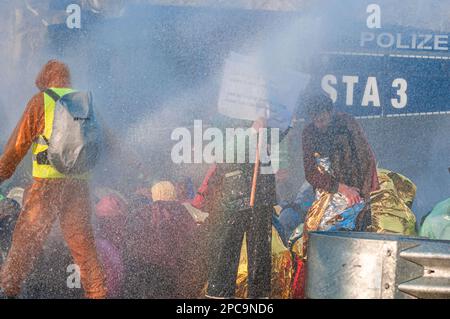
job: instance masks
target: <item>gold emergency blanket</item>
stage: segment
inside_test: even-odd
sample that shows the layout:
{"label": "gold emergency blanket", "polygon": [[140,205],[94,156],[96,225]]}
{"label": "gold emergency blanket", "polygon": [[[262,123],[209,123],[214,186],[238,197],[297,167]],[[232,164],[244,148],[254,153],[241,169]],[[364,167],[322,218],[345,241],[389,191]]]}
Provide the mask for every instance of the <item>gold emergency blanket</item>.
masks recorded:
{"label": "gold emergency blanket", "polygon": [[318,199],[314,203],[309,210],[306,217],[303,232],[303,236],[301,242],[301,250],[297,243],[296,254],[300,257],[306,257],[306,250],[308,239],[308,233],[310,232],[317,231],[319,227],[327,208],[328,208],[333,198],[333,194],[325,192],[321,192]]}
{"label": "gold emergency blanket", "polygon": [[[293,275],[293,265],[291,253],[289,251],[283,244],[281,239],[278,233],[274,227],[272,227],[272,266],[271,289],[271,299],[289,299],[291,296],[291,283]],[[240,261],[236,284],[236,298],[247,298],[248,294],[248,286],[247,282],[248,272],[248,264],[246,242],[245,236],[244,239],[241,251]]]}
{"label": "gold emergency blanket", "polygon": [[322,192],[320,195],[318,200],[316,200],[309,210],[306,217],[305,222],[305,227],[304,225],[305,231],[317,231],[321,222],[325,212],[331,201],[333,197],[333,194],[325,192]]}
{"label": "gold emergency blanket", "polygon": [[378,169],[378,177],[380,184],[380,189],[371,194],[371,200],[372,222],[374,228],[377,233],[390,233],[408,235],[416,235],[416,228],[415,230],[416,219],[414,214],[410,209],[414,200],[416,192],[416,186],[412,181],[398,173],[383,169]]}

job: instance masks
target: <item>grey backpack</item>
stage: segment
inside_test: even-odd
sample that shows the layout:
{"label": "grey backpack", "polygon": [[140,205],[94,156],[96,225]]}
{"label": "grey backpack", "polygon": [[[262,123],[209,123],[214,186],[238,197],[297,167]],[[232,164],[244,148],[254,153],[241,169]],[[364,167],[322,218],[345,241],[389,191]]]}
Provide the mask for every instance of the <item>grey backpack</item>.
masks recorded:
{"label": "grey backpack", "polygon": [[48,162],[59,172],[65,175],[80,175],[88,172],[93,169],[97,162],[102,145],[102,131],[97,121],[93,110],[92,97],[91,93],[83,92],[73,92],[60,97],[53,90],[49,89],[44,92],[51,97],[56,102],[52,132],[47,142],[48,146],[47,154]]}

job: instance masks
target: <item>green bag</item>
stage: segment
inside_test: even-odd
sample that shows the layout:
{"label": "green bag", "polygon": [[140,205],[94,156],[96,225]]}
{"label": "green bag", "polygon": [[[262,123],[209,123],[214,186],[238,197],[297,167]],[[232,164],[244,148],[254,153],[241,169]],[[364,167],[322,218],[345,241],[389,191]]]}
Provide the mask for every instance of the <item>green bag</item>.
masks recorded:
{"label": "green bag", "polygon": [[450,240],[450,199],[448,199],[436,205],[431,212],[425,219],[423,224],[421,227],[419,235],[425,237],[432,239],[441,240]]}

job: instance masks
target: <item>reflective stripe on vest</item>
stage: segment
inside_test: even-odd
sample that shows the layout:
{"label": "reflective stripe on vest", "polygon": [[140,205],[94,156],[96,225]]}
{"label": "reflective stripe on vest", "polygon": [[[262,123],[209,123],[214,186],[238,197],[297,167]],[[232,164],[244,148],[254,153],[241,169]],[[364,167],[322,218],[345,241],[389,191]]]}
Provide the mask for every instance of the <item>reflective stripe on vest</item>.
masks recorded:
{"label": "reflective stripe on vest", "polygon": [[[54,167],[49,164],[38,164],[37,157],[38,154],[47,150],[48,148],[47,142],[50,138],[52,133],[56,102],[50,96],[43,92],[44,96],[44,103],[45,123],[44,134],[39,136],[34,143],[32,147],[33,161],[33,177],[37,178],[50,179],[57,179],[68,178],[64,175],[57,171]],[[68,88],[51,88],[51,90],[61,97],[65,95],[71,93],[76,91]],[[86,174],[82,176],[70,176],[70,178],[81,179],[88,179],[90,174]]]}

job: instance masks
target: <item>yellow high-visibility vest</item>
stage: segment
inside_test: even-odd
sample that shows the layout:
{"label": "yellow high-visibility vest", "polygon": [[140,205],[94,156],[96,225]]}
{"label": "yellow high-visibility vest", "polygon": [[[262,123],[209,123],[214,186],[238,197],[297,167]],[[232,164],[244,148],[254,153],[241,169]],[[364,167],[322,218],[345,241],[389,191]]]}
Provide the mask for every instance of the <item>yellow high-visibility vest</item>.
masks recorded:
{"label": "yellow high-visibility vest", "polygon": [[[32,148],[33,160],[33,177],[45,179],[60,179],[67,178],[67,176],[57,171],[50,163],[40,164],[38,162],[38,155],[48,149],[48,142],[52,134],[53,124],[56,103],[54,99],[46,93],[44,93],[44,99],[45,125],[44,132],[33,144]],[[49,88],[59,96],[62,97],[67,94],[75,92],[75,90],[68,88]],[[70,176],[70,178],[79,179],[88,179],[90,174],[85,174],[81,176]]]}

